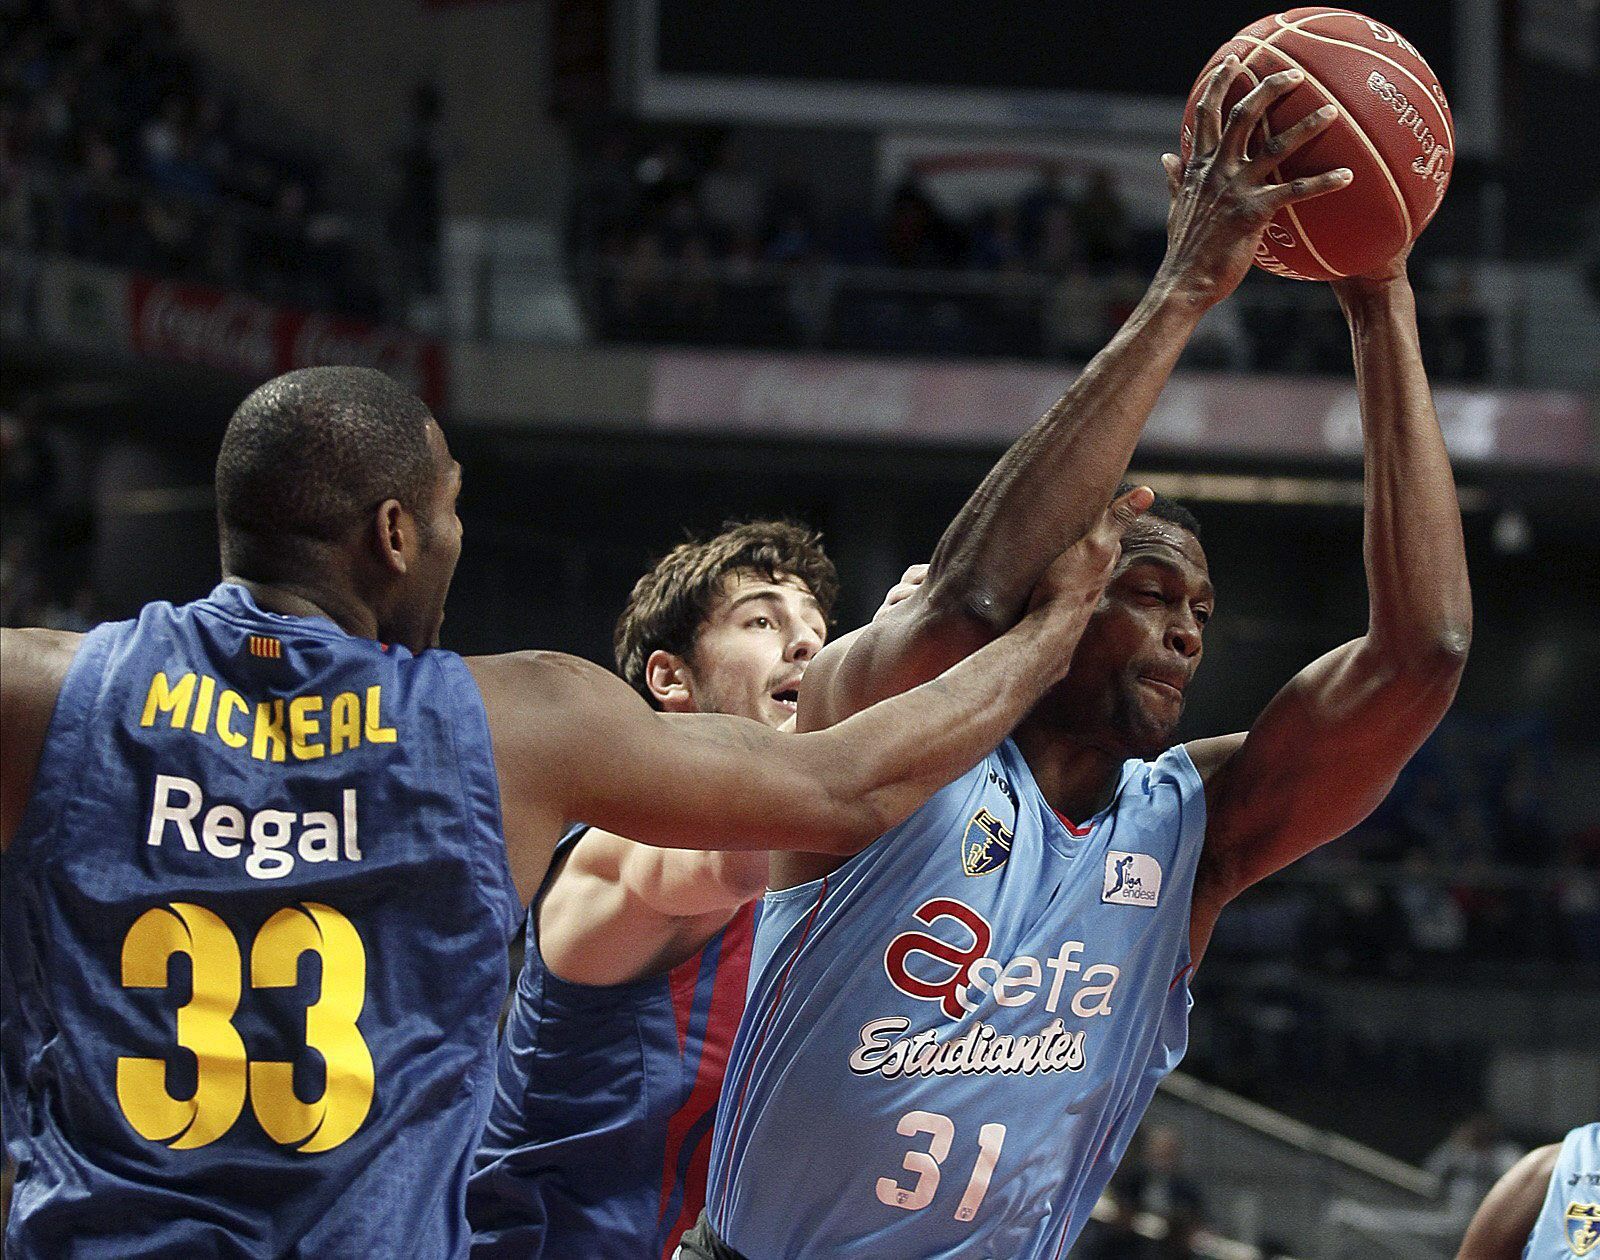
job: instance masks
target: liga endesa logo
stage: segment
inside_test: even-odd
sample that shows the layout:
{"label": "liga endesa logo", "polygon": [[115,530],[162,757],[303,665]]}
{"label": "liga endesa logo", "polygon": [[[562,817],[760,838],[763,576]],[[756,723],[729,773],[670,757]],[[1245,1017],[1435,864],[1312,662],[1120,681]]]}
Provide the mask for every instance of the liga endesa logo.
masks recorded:
{"label": "liga endesa logo", "polygon": [[884,954],[884,969],[895,989],[919,1001],[935,1002],[952,1021],[976,1010],[987,1000],[1003,1008],[1025,1007],[1042,998],[1045,1012],[1054,1015],[1064,1001],[1072,1014],[1084,1019],[1111,1014],[1113,993],[1121,974],[1118,966],[1108,963],[1083,963],[1084,941],[1064,940],[1052,956],[1045,958],[1022,954],[1003,962],[988,955],[994,932],[982,914],[958,899],[940,896],[926,901],[912,913],[921,924],[964,939],[959,945],[932,933],[913,929],[893,937]]}

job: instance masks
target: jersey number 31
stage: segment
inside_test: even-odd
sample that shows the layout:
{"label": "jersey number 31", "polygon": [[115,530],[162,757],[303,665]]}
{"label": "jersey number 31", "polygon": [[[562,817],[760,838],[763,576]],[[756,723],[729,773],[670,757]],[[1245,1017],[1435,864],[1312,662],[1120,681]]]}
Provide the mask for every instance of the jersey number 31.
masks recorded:
{"label": "jersey number 31", "polygon": [[[888,1206],[914,1211],[926,1208],[936,1195],[941,1179],[941,1166],[950,1152],[955,1136],[955,1124],[947,1115],[916,1109],[905,1114],[897,1124],[897,1132],[904,1137],[930,1136],[931,1140],[928,1151],[911,1150],[905,1154],[902,1167],[918,1176],[911,1187],[903,1187],[891,1177],[878,1177],[875,1190],[879,1201]],[[974,1218],[986,1195],[1006,1134],[1006,1125],[989,1122],[979,1130],[979,1152],[966,1188],[954,1214],[956,1220],[966,1222]]]}

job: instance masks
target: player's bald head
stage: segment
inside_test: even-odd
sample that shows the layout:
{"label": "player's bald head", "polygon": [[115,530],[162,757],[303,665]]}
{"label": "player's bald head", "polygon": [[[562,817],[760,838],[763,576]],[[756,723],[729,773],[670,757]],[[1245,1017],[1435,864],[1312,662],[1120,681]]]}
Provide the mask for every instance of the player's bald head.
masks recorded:
{"label": "player's bald head", "polygon": [[216,488],[224,568],[241,576],[271,581],[288,579],[320,549],[348,540],[376,506],[388,499],[397,500],[425,523],[428,515],[420,510],[435,489],[438,457],[428,437],[433,418],[420,399],[380,371],[356,367],[315,367],[287,373],[259,387],[244,400],[228,424],[217,463]]}

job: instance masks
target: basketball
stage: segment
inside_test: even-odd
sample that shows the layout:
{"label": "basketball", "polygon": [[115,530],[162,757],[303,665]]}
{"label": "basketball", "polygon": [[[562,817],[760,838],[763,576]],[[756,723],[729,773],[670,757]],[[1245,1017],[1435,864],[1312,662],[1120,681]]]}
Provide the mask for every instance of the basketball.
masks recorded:
{"label": "basketball", "polygon": [[1337,106],[1341,114],[1327,129],[1281,163],[1282,182],[1344,166],[1354,173],[1351,183],[1335,192],[1281,209],[1270,222],[1255,256],[1258,267],[1295,279],[1324,280],[1366,273],[1382,265],[1418,236],[1437,211],[1448,185],[1455,151],[1452,117],[1444,92],[1422,54],[1398,32],[1380,22],[1347,10],[1307,6],[1268,16],[1246,27],[1216,51],[1192,88],[1183,119],[1181,157],[1189,160],[1197,102],[1214,68],[1230,53],[1238,56],[1244,71],[1227,90],[1222,116],[1265,76],[1298,67],[1305,80],[1271,106],[1265,118],[1269,132],[1278,133],[1328,102]]}

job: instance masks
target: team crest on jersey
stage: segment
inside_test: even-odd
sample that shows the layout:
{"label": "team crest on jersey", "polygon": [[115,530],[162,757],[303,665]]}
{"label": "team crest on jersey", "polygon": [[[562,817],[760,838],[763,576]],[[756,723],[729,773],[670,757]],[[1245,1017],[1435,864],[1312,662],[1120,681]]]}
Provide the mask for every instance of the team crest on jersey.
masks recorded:
{"label": "team crest on jersey", "polygon": [[963,837],[961,849],[963,871],[968,876],[982,876],[1001,868],[1009,858],[1014,832],[1008,828],[986,808],[981,808],[969,822]]}
{"label": "team crest on jersey", "polygon": [[1110,904],[1153,907],[1158,903],[1162,878],[1162,868],[1157,859],[1148,854],[1110,850],[1106,858],[1101,902]]}
{"label": "team crest on jersey", "polygon": [[1580,1257],[1587,1255],[1600,1246],[1600,1203],[1589,1203],[1571,1202],[1567,1208],[1565,1222],[1567,1241],[1573,1254]]}

